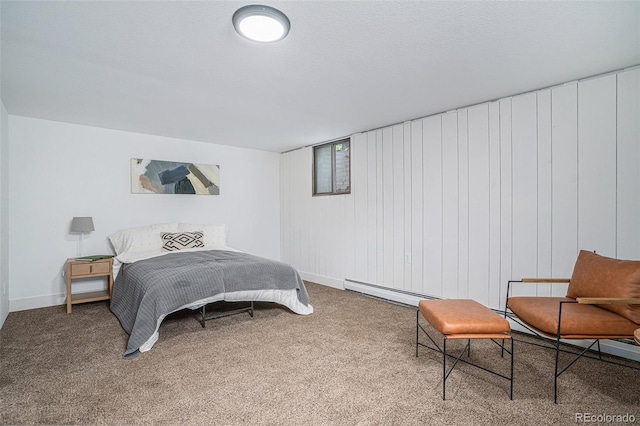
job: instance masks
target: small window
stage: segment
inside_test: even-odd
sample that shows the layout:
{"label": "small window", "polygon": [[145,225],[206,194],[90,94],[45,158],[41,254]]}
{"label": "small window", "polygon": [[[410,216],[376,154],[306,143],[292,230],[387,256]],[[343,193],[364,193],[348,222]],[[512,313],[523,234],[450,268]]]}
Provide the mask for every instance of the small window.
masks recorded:
{"label": "small window", "polygon": [[341,140],[314,147],[313,150],[313,195],[325,195],[346,194],[350,193],[350,139]]}

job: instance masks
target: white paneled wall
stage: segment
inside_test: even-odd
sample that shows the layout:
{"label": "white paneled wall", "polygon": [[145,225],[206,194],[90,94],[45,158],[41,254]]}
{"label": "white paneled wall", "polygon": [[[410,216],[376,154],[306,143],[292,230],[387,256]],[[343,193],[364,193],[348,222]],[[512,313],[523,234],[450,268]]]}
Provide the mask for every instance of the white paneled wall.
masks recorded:
{"label": "white paneled wall", "polygon": [[[350,280],[413,293],[446,298],[470,298],[494,308],[503,307],[507,280],[528,277],[569,277],[579,249],[595,250],[606,256],[640,260],[640,68],[507,98],[352,136],[352,191],[350,195],[311,197],[312,148],[285,153],[282,158],[282,258],[300,270],[306,277],[330,284]],[[564,295],[566,286],[546,285],[520,287],[515,293],[537,295]]]}

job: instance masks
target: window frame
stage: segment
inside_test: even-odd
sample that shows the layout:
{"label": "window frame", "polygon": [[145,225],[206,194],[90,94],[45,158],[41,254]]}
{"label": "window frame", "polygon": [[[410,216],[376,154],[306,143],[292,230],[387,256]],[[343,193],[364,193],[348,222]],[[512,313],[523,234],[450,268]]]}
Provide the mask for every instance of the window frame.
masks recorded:
{"label": "window frame", "polygon": [[[351,194],[351,138],[344,138],[337,140],[317,145],[312,147],[312,197],[321,196],[344,195]],[[316,177],[316,150],[327,146],[331,146],[331,192],[317,192]],[[348,171],[349,176],[348,185],[348,190],[339,192],[336,191],[336,154],[335,145],[339,145],[342,144],[349,144]]]}

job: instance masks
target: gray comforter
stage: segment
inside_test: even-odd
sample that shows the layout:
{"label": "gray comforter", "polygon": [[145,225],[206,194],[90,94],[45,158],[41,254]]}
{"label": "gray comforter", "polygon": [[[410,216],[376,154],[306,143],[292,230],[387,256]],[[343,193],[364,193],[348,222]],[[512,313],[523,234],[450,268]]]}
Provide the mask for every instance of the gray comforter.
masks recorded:
{"label": "gray comforter", "polygon": [[190,303],[225,293],[239,291],[273,289],[286,290],[296,289],[298,298],[301,303],[308,305],[308,294],[302,280],[296,270],[287,264],[262,258],[245,253],[215,250],[174,253],[122,265],[115,282],[111,303],[111,310],[116,315],[125,331],[130,335],[124,357],[129,358],[138,355],[140,347],[155,333],[158,319]]}

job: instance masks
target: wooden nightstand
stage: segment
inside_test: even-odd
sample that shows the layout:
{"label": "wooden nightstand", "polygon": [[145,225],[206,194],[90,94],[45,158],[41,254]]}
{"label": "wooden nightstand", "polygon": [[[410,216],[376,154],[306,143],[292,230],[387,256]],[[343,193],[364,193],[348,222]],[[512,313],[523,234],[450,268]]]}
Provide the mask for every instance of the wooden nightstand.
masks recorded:
{"label": "wooden nightstand", "polygon": [[[66,275],[67,283],[67,312],[69,315],[72,311],[72,304],[84,303],[89,302],[105,300],[110,300],[113,288],[113,277],[112,273],[113,259],[109,258],[95,261],[77,261],[74,259],[68,259]],[[86,278],[107,277],[108,290],[106,290],[72,294],[71,288],[72,280]]]}

